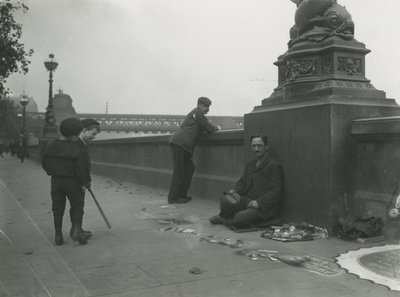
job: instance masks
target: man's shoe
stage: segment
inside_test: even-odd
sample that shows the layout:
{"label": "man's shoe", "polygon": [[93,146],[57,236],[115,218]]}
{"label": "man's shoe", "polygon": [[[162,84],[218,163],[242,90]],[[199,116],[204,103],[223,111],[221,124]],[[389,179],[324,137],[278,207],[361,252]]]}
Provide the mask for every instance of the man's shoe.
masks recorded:
{"label": "man's shoe", "polygon": [[216,216],[211,217],[209,220],[211,224],[215,225],[219,225],[224,224],[224,219],[218,215],[214,215]]}
{"label": "man's shoe", "polygon": [[187,203],[189,200],[185,198],[179,198],[172,200],[168,200],[168,204],[180,204]]}
{"label": "man's shoe", "polygon": [[55,236],[55,244],[58,246],[63,245],[64,241],[62,233],[56,233]]}

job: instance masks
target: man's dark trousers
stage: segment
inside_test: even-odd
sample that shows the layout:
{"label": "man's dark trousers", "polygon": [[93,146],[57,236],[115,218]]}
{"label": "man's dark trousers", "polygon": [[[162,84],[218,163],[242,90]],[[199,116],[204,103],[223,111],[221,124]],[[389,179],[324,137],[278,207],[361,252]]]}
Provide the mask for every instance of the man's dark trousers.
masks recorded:
{"label": "man's dark trousers", "polygon": [[221,211],[219,215],[226,220],[224,224],[230,226],[239,227],[243,227],[248,226],[255,223],[261,222],[262,216],[259,210],[252,208],[248,208],[247,206],[251,200],[246,199],[245,196],[241,196],[237,204],[232,203],[225,197],[227,196],[222,196],[220,200],[220,207]]}
{"label": "man's dark trousers", "polygon": [[174,144],[171,144],[173,155],[173,172],[168,199],[171,202],[180,198],[186,198],[191,183],[194,170],[194,164],[192,160],[192,154],[179,146]]}

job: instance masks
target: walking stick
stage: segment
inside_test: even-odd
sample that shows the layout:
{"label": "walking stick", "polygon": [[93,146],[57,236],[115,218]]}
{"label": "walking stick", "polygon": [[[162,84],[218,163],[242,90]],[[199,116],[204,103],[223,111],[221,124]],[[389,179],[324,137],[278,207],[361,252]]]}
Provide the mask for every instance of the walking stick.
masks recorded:
{"label": "walking stick", "polygon": [[92,190],[89,188],[88,190],[93,198],[95,203],[99,210],[108,228],[111,229],[111,226],[103,211],[96,198]]}

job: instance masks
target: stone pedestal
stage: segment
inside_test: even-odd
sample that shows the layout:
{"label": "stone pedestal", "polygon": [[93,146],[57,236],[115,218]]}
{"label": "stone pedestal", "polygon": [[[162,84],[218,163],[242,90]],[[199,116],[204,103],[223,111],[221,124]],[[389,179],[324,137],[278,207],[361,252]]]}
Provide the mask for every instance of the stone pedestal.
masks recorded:
{"label": "stone pedestal", "polygon": [[400,193],[400,181],[399,177],[400,171],[400,116],[395,117],[386,117],[362,119],[353,121],[352,126],[352,135],[357,145],[357,168],[355,197],[356,209],[356,213],[362,213],[371,216],[381,217],[386,222],[388,208],[393,205],[393,200],[397,198]]}
{"label": "stone pedestal", "polygon": [[354,198],[356,162],[356,144],[351,135],[351,124],[354,119],[400,115],[400,109],[393,99],[386,99],[384,92],[376,89],[365,76],[365,55],[369,52],[362,43],[355,40],[347,41],[334,36],[322,42],[302,42],[293,46],[275,62],[279,70],[279,84],[272,95],[262,101],[262,105],[256,106],[252,112],[245,115],[244,121],[245,139],[245,148],[249,148],[246,155],[250,158],[250,136],[259,133],[265,133],[270,138],[270,152],[284,167],[284,199],[282,207],[282,215],[285,221],[306,222],[327,228],[335,235],[338,217],[353,209]]}
{"label": "stone pedestal", "polygon": [[274,63],[278,68],[278,86],[270,97],[263,100],[262,105],[269,105],[281,102],[316,99],[323,97],[338,96],[351,98],[374,99],[385,99],[385,92],[376,89],[365,76],[365,55],[371,51],[366,49],[365,45],[355,40],[349,41],[343,40],[338,37],[333,36],[320,43],[305,42],[297,44],[292,47]]}

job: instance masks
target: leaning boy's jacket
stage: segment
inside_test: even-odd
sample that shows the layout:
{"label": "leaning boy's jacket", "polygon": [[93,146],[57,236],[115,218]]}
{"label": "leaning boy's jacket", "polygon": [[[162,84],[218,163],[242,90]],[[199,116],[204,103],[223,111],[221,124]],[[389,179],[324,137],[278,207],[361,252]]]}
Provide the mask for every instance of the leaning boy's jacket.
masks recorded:
{"label": "leaning boy's jacket", "polygon": [[42,166],[48,175],[60,177],[75,177],[78,182],[80,186],[88,186],[89,183],[86,177],[83,157],[78,146],[77,142],[70,141],[58,139],[47,145],[43,154],[42,161]]}
{"label": "leaning boy's jacket", "polygon": [[170,143],[177,145],[191,154],[192,154],[195,146],[199,138],[203,134],[210,134],[216,131],[218,131],[218,127],[213,125],[205,116],[198,107],[190,112],[185,118],[180,127],[173,135],[170,140]]}

